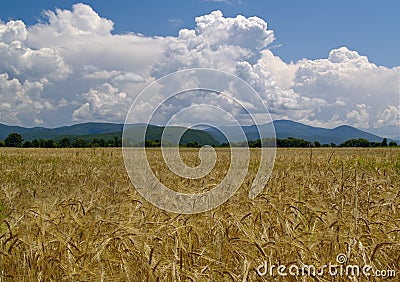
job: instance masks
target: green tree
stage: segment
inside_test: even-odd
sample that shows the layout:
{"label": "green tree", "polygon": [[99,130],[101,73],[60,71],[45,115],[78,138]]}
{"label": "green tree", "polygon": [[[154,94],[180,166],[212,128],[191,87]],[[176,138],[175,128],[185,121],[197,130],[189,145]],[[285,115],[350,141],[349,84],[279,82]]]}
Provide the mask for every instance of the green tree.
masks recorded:
{"label": "green tree", "polygon": [[83,148],[88,146],[87,142],[83,139],[77,139],[72,145],[73,147],[78,148]]}
{"label": "green tree", "polygon": [[398,145],[395,141],[391,141],[390,143],[389,141],[389,146],[392,147],[394,147]]}
{"label": "green tree", "polygon": [[145,147],[160,147],[161,145],[161,141],[159,140],[145,140]]}
{"label": "green tree", "polygon": [[39,143],[38,147],[43,148],[47,147],[46,146],[46,140],[45,140],[41,138],[38,140],[38,145]]}
{"label": "green tree", "polygon": [[101,139],[94,138],[90,143],[90,147],[106,147],[106,143],[104,139],[100,138]]}
{"label": "green tree", "polygon": [[370,147],[378,147],[382,146],[382,142],[370,142]]}
{"label": "green tree", "polygon": [[26,148],[31,148],[32,147],[32,143],[30,141],[26,141],[23,143],[23,147]]}
{"label": "green tree", "polygon": [[289,137],[285,139],[277,139],[277,147],[310,147],[312,146],[311,142],[302,139],[292,138],[294,137]]}
{"label": "green tree", "polygon": [[58,144],[59,146],[59,147],[63,148],[67,148],[71,147],[71,142],[69,138],[65,137],[61,139]]}
{"label": "green tree", "polygon": [[339,145],[341,147],[370,147],[371,145],[369,141],[367,139],[363,138],[358,138],[360,139],[350,139],[344,142]]}
{"label": "green tree", "polygon": [[193,148],[200,148],[201,146],[198,142],[194,141],[195,142],[188,142],[186,145],[186,147]]}
{"label": "green tree", "polygon": [[39,143],[38,139],[34,139],[32,142],[32,147],[36,148],[40,147],[40,143]]}
{"label": "green tree", "polygon": [[112,146],[115,147],[121,147],[122,145],[122,139],[116,136],[114,136]]}
{"label": "green tree", "polygon": [[4,147],[5,145],[4,141],[0,140],[0,147]]}
{"label": "green tree", "polygon": [[253,148],[261,148],[262,146],[261,140],[259,139],[258,139],[254,141],[248,141],[248,147]]}
{"label": "green tree", "polygon": [[45,140],[44,145],[45,148],[53,148],[57,147],[57,145],[53,139],[47,139],[49,140]]}
{"label": "green tree", "polygon": [[381,146],[388,146],[387,138],[383,138],[383,140],[381,144]]}
{"label": "green tree", "polygon": [[314,146],[317,147],[321,147],[321,143],[318,141],[314,141]]}
{"label": "green tree", "polygon": [[17,133],[10,133],[5,140],[5,146],[8,147],[22,147],[23,141],[23,139],[21,135]]}

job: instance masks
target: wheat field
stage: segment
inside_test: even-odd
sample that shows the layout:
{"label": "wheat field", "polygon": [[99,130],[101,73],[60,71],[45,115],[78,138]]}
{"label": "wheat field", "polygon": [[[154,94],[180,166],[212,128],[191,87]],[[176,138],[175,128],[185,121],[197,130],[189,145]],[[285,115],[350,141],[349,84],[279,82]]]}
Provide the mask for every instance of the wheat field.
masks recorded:
{"label": "wheat field", "polygon": [[[22,149],[0,148],[0,282],[7,281],[382,281],[381,277],[312,275],[260,276],[256,268],[265,261],[269,264],[296,265],[312,264],[318,266],[336,262],[338,254],[346,254],[347,260],[344,265],[370,265],[377,270],[395,270],[398,277],[386,279],[396,282],[400,273],[400,148],[355,149],[333,148],[278,149],[274,170],[262,194],[251,201],[247,196],[255,171],[258,149],[252,150],[252,162],[246,178],[238,192],[225,204],[206,213],[186,215],[165,212],[153,206],[140,196],[132,185],[125,169],[121,149],[100,148],[86,149]],[[200,182],[172,176],[160,159],[160,150],[148,149],[148,156],[160,180],[171,188],[182,189],[211,189],[225,176],[229,160],[229,150],[217,149],[219,158],[212,173]],[[184,161],[191,166],[198,164],[197,149],[182,149],[181,154]]]}

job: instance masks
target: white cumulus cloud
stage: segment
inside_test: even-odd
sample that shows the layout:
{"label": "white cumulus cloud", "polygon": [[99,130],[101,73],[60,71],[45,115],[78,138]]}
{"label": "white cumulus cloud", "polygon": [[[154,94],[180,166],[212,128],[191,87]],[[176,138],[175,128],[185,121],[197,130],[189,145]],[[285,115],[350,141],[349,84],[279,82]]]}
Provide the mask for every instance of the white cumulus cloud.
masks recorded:
{"label": "white cumulus cloud", "polygon": [[89,6],[81,3],[73,5],[72,10],[73,11],[57,9],[55,12],[51,11],[45,12],[51,27],[51,31],[59,35],[68,33],[76,35],[77,34],[96,34],[104,36],[110,35],[114,25],[112,21],[101,17]]}
{"label": "white cumulus cloud", "polygon": [[96,121],[100,121],[104,120],[111,121],[121,121],[125,116],[132,102],[132,101],[125,92],[121,91],[117,88],[108,83],[104,83],[102,86],[95,89],[90,89],[87,93],[81,94],[85,102],[77,109],[73,113],[73,119],[76,121],[83,121],[87,120]]}
{"label": "white cumulus cloud", "polygon": [[71,73],[71,69],[64,61],[58,51],[45,47],[32,49],[28,47],[26,43],[27,31],[25,25],[22,21],[11,21],[6,24],[0,23],[0,72],[6,73],[11,77],[15,77],[20,79],[37,80],[45,78],[55,80],[66,78]]}
{"label": "white cumulus cloud", "polygon": [[375,124],[375,127],[380,128],[378,127],[387,126],[391,126],[395,127],[400,128],[400,105],[395,106],[393,105],[394,106],[389,106],[382,111],[384,112],[378,113],[377,119],[378,118]]}
{"label": "white cumulus cloud", "polygon": [[[195,18],[195,29],[180,29],[178,36],[148,37],[136,33],[113,34],[113,20],[101,16],[88,5],[75,3],[71,9],[46,11],[42,22],[27,27],[21,20],[0,22],[0,122],[25,125],[43,124],[54,126],[79,121],[89,120],[122,122],[133,100],[149,83],[162,76],[178,70],[195,67],[220,69],[237,75],[253,86],[268,106],[274,119],[291,119],[313,125],[331,127],[345,123],[384,135],[399,135],[399,97],[400,67],[389,68],[371,63],[367,57],[345,47],[334,49],[324,58],[315,60],[303,59],[296,62],[286,63],[268,49],[275,38],[266,21],[258,17],[225,17],[220,10]],[[219,99],[218,103],[235,113],[228,99]],[[177,103],[190,104],[202,102],[175,99]],[[56,113],[58,119],[50,118]]]}
{"label": "white cumulus cloud", "polygon": [[377,116],[389,106],[395,106],[399,104],[399,93],[400,67],[389,68],[376,65],[370,62],[366,56],[359,55],[356,51],[352,51],[345,47],[332,50],[327,59],[311,60],[303,59],[296,63],[297,68],[292,89],[304,96],[309,97],[317,97],[325,100],[329,103],[318,118],[325,119],[330,113],[338,115],[341,122],[366,129],[370,128],[374,124],[387,134],[396,130],[388,123],[377,123]]}
{"label": "white cumulus cloud", "polygon": [[369,128],[369,115],[367,107],[365,104],[357,104],[357,110],[354,110],[350,111],[346,114],[347,120],[348,122],[361,128]]}
{"label": "white cumulus cloud", "polygon": [[42,97],[42,91],[47,82],[48,81],[41,81],[31,82],[27,80],[23,82],[20,81],[16,78],[10,78],[7,73],[0,74],[0,118],[1,122],[17,125],[23,125],[23,121],[31,121],[40,116],[41,112],[54,109],[54,104],[50,101]]}
{"label": "white cumulus cloud", "polygon": [[177,70],[192,67],[208,67],[234,72],[236,61],[246,61],[254,63],[261,57],[261,51],[271,44],[275,38],[272,30],[268,30],[266,22],[258,17],[251,17],[247,18],[239,15],[234,18],[225,18],[221,11],[215,11],[207,15],[195,18],[196,28],[193,30],[184,29],[180,30],[178,37],[170,37],[166,38],[166,45],[164,51],[162,60],[155,65],[152,74],[157,78]]}

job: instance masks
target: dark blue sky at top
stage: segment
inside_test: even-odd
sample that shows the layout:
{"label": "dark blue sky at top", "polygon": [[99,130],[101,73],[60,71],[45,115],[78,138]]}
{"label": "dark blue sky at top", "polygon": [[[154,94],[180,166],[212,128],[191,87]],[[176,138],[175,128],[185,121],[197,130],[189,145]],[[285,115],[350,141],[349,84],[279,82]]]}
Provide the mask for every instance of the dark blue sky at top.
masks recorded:
{"label": "dark blue sky at top", "polygon": [[91,6],[100,16],[110,19],[114,22],[114,33],[136,32],[149,36],[176,36],[180,28],[195,28],[194,18],[218,9],[222,11],[225,17],[233,17],[239,14],[246,16],[257,16],[267,21],[269,29],[274,30],[277,39],[273,44],[273,52],[287,62],[296,61],[303,58],[314,59],[327,57],[330,50],[342,46],[358,51],[362,55],[367,55],[370,61],[376,64],[391,67],[400,65],[400,15],[400,1],[396,0],[379,1],[357,0],[341,0],[333,1],[311,0],[304,1],[292,0],[268,1],[232,0],[228,3],[222,1],[182,0],[167,1],[157,0],[137,1],[131,0],[75,1],[67,0],[15,0],[0,2],[0,19],[4,22],[13,19],[22,19],[28,26],[46,20],[42,13],[43,10],[54,10],[55,8],[70,9],[74,3],[82,2]]}

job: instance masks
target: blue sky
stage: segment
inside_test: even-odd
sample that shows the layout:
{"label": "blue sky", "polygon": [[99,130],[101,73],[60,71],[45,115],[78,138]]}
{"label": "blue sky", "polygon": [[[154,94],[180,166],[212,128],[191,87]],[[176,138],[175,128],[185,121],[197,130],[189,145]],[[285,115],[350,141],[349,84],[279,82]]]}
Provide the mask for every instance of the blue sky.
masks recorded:
{"label": "blue sky", "polygon": [[[194,28],[195,24],[193,20],[196,16],[207,14],[218,9],[222,11],[225,16],[233,17],[239,14],[246,16],[258,16],[267,21],[270,29],[274,30],[277,38],[274,45],[278,46],[274,52],[286,62],[295,61],[304,58],[313,59],[326,57],[331,49],[342,46],[346,46],[350,49],[356,50],[363,55],[368,55],[369,60],[375,64],[387,66],[400,66],[400,38],[398,34],[400,27],[400,1],[395,0],[377,1],[353,0],[322,1],[318,0],[297,1],[293,0],[269,1],[247,1],[243,0],[219,1],[191,0],[165,1],[159,0],[137,1],[115,0],[113,1],[81,1],[91,6],[102,16],[113,20],[115,24],[114,33],[127,32],[136,32],[151,36],[177,35],[180,28]],[[51,10],[55,8],[70,9],[73,4],[80,1],[60,0],[56,1],[42,0],[29,1],[22,0],[0,1],[0,18],[4,21],[11,19],[23,19],[26,24],[33,24],[42,19],[41,14],[43,10]]]}
{"label": "blue sky", "polygon": [[[400,139],[400,55],[399,18],[400,1],[288,1],[202,0],[168,1],[60,1],[41,0],[29,1],[15,0],[0,2],[0,123],[15,125],[52,127],[90,121],[103,122],[123,122],[131,104],[143,89],[158,78],[175,71],[195,67],[219,69],[234,74],[249,83],[266,103],[273,119],[288,119],[315,126],[331,128],[345,124],[380,135]],[[166,117],[179,107],[202,102],[198,100],[177,100],[183,103],[171,108]],[[205,113],[193,113],[192,117],[202,117]],[[232,113],[241,111],[230,107]],[[225,101],[214,101],[219,106]]]}

